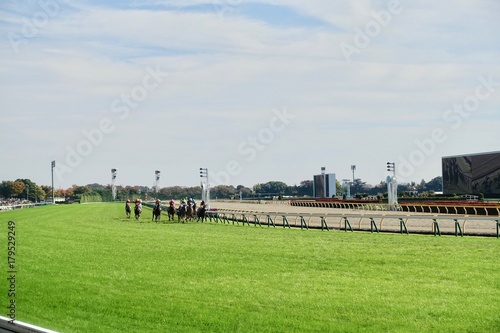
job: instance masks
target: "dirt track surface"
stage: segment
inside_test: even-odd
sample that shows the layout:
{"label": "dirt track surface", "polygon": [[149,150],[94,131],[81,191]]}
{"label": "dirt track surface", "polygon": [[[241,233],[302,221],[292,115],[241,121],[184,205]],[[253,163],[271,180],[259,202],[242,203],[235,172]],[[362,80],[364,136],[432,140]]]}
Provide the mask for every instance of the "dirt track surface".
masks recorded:
{"label": "dirt track surface", "polygon": [[355,209],[346,209],[292,206],[285,202],[275,202],[269,201],[260,203],[233,201],[211,201],[211,207],[221,211],[236,212],[247,212],[246,216],[250,223],[255,221],[254,215],[257,215],[262,225],[267,225],[266,215],[270,215],[276,225],[283,225],[283,219],[282,215],[286,215],[288,223],[293,227],[301,227],[301,221],[306,223],[308,227],[315,228],[321,227],[321,217],[322,215],[330,229],[340,229],[344,230],[346,225],[344,217],[346,217],[353,230],[365,230],[370,231],[372,226],[371,218],[380,232],[401,232],[401,218],[405,224],[409,233],[434,233],[434,218],[438,223],[438,227],[441,234],[455,234],[456,220],[464,235],[474,235],[497,236],[497,224],[500,220],[500,217],[481,217],[466,215],[457,215],[379,211],[370,211]]}

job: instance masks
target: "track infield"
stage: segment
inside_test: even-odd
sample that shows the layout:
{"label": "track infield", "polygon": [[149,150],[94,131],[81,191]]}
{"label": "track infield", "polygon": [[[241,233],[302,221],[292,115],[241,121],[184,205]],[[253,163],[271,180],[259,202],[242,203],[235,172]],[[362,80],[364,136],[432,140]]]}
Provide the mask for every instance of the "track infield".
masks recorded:
{"label": "track infield", "polygon": [[214,223],[190,223],[167,222],[164,215],[160,224],[151,222],[151,210],[146,208],[140,222],[126,219],[122,204],[91,204],[50,206],[0,213],[3,229],[4,249],[1,253],[5,276],[0,298],[6,313],[9,300],[7,274],[7,230],[9,220],[16,221],[16,315],[19,320],[62,332],[379,332],[497,332],[500,325],[500,269],[498,258],[500,243],[496,238],[382,234],[308,231]]}

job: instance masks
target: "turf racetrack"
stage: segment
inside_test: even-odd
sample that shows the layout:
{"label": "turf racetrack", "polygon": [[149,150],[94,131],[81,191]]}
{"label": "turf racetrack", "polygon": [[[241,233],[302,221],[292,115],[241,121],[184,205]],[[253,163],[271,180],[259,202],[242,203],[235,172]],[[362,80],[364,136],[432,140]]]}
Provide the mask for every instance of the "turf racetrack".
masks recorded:
{"label": "turf racetrack", "polygon": [[16,315],[19,320],[62,332],[364,332],[497,332],[500,327],[500,240],[495,238],[384,234],[273,228],[214,223],[186,223],[168,222],[164,214],[161,223],[151,222],[151,209],[145,209],[140,222],[126,218],[122,203],[48,206],[0,213],[3,231],[0,261],[4,267],[0,294],[4,317],[8,313],[7,248],[8,220],[16,221]]}

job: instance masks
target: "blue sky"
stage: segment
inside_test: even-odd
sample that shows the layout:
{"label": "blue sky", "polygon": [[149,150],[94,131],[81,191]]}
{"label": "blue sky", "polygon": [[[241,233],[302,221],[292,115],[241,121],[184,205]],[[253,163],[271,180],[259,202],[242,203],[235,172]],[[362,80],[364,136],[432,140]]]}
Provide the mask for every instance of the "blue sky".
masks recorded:
{"label": "blue sky", "polygon": [[55,186],[66,188],[74,184],[111,183],[110,168],[118,168],[116,184],[153,186],[155,169],[162,171],[160,186],[199,185],[199,167],[208,167],[213,184],[252,185],[278,179],[292,186],[319,174],[322,166],[342,179],[352,177],[350,166],[356,165],[355,177],[374,185],[386,178],[385,162],[395,162],[400,182],[428,180],[441,175],[441,156],[500,150],[500,40],[499,3],[493,0],[463,1],[380,1],[216,0],[94,1],[44,0],[40,1],[3,1],[0,5],[0,33],[4,42],[0,44],[0,133],[3,147],[0,156],[0,181],[27,177],[40,184],[50,184],[50,161],[57,160]]}

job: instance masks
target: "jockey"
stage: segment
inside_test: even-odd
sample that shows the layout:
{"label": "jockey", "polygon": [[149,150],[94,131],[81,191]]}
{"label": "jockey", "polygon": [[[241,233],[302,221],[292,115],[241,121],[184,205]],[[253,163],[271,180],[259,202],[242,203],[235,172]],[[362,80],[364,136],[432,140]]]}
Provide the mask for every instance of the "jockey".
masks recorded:
{"label": "jockey", "polygon": [[202,200],[200,204],[200,207],[205,208],[206,206],[206,204],[204,200]]}
{"label": "jockey", "polygon": [[155,202],[156,202],[154,208],[155,209],[161,209],[161,203],[160,199],[157,198]]}
{"label": "jockey", "polygon": [[138,207],[141,211],[142,209],[142,202],[138,197],[135,202],[135,206]]}
{"label": "jockey", "polygon": [[186,204],[186,200],[184,197],[181,201],[181,206],[187,205]]}
{"label": "jockey", "polygon": [[172,199],[169,201],[169,205],[171,206],[175,206],[175,202],[174,199]]}
{"label": "jockey", "polygon": [[125,209],[126,215],[129,219],[130,216],[131,210],[131,202],[128,198],[126,201]]}

